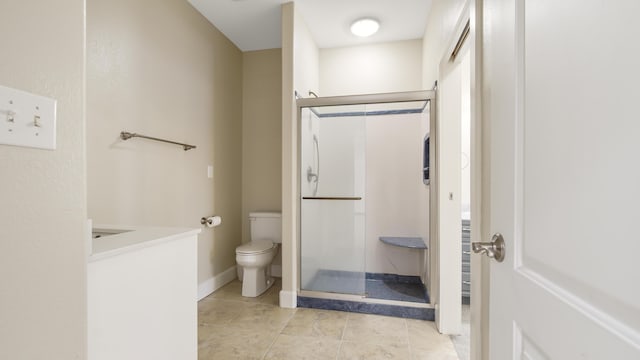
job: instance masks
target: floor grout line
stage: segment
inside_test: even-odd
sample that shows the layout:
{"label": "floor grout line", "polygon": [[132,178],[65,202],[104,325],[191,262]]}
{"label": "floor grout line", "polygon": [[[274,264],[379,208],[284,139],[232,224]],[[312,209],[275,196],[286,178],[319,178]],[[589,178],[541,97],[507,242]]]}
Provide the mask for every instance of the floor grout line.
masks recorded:
{"label": "floor grout line", "polygon": [[349,319],[350,317],[348,312],[346,318],[344,327],[343,327],[341,336],[340,341],[338,345],[338,349],[336,355],[336,360],[339,360],[340,358],[340,353],[342,346],[344,342],[344,335],[345,337],[347,327],[349,322]]}
{"label": "floor grout line", "polygon": [[273,346],[277,340],[282,334],[282,330],[284,330],[284,327],[273,340],[269,346],[268,347],[263,354],[264,355],[260,358],[263,360],[266,359],[267,354],[268,354]]}
{"label": "floor grout line", "polygon": [[409,349],[409,355],[412,360],[414,358],[413,353],[413,349],[411,343],[409,331],[409,325],[407,319],[403,319],[405,320],[405,327],[408,347]]}

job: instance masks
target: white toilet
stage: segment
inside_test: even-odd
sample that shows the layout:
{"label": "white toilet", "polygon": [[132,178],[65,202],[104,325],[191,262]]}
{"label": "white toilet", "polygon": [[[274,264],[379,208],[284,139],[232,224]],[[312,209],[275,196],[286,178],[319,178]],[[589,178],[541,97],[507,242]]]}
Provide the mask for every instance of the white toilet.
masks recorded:
{"label": "white toilet", "polygon": [[249,297],[256,297],[260,295],[270,288],[274,284],[274,280],[270,275],[270,271],[271,263],[278,251],[278,244],[281,243],[281,214],[274,212],[253,212],[249,214],[250,226],[250,236],[251,241],[236,248],[236,260],[238,268],[238,275],[242,283],[242,296]]}

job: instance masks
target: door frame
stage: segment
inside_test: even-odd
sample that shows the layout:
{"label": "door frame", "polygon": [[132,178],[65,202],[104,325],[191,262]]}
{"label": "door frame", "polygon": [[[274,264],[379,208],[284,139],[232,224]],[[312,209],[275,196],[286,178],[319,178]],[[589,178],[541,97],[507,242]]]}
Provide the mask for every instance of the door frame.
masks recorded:
{"label": "door frame", "polygon": [[[487,232],[490,227],[490,213],[489,202],[484,200],[489,194],[489,154],[490,142],[487,136],[489,123],[485,117],[483,105],[483,92],[484,88],[483,75],[483,48],[484,34],[483,0],[470,0],[469,8],[471,59],[471,149],[472,153],[471,190],[471,204],[472,214],[476,214],[474,222],[472,219],[471,242],[478,241],[490,236]],[[471,304],[471,319],[470,360],[489,360],[489,338],[490,340],[489,323],[490,275],[490,259],[484,256],[472,254],[471,259],[471,293],[475,294]]]}
{"label": "door frame", "polygon": [[[469,46],[471,73],[470,93],[471,139],[471,241],[481,241],[489,222],[488,204],[482,197],[488,195],[488,181],[483,181],[488,174],[487,159],[489,143],[486,138],[488,122],[483,120],[482,92],[483,88],[483,53],[482,49],[483,39],[483,0],[467,0],[460,14],[452,36],[449,40],[442,55],[439,70],[439,79],[442,79],[443,71],[447,71],[448,63],[468,21],[470,26],[465,46]],[[471,360],[489,359],[489,262],[487,258],[471,255],[471,319],[470,356]],[[437,121],[443,121],[442,117],[438,114]],[[460,257],[460,254],[446,254],[452,256]]]}

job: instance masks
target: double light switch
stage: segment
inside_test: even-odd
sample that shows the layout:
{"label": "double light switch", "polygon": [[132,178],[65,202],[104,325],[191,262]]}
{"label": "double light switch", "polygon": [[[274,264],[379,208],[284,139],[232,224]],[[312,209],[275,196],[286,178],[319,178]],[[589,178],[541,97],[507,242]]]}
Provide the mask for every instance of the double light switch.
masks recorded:
{"label": "double light switch", "polygon": [[55,150],[56,146],[56,100],[14,89],[2,86],[0,86],[0,144]]}

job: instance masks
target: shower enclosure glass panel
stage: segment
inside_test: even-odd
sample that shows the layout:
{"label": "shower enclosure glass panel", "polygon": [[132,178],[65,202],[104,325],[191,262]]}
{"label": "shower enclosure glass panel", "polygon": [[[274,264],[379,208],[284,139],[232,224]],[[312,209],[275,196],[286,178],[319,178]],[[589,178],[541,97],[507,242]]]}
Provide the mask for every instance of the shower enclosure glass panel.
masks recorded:
{"label": "shower enclosure glass panel", "polygon": [[365,136],[365,105],[350,105],[348,106],[328,106],[309,108],[302,108],[300,139],[301,153],[300,167],[301,215],[301,289],[304,290],[365,295]]}

